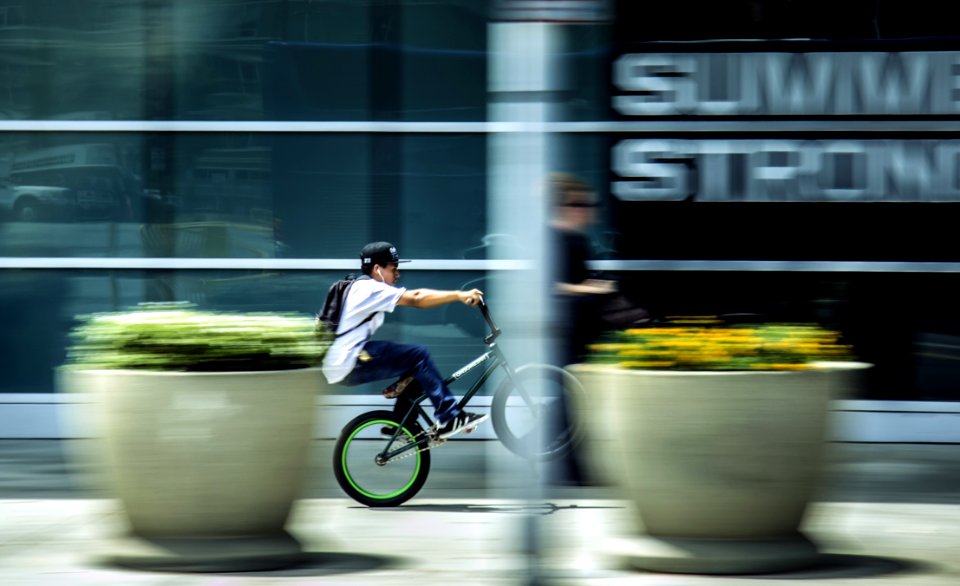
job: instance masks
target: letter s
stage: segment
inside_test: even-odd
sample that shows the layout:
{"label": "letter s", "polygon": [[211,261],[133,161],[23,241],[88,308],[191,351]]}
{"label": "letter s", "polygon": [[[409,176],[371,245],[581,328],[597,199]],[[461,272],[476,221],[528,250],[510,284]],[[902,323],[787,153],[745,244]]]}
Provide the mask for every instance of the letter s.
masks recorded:
{"label": "letter s", "polygon": [[629,92],[638,92],[638,95],[614,96],[613,107],[625,115],[671,115],[687,113],[696,106],[695,82],[691,76],[696,72],[696,60],[694,56],[674,54],[627,54],[620,57],[614,64],[614,83],[617,88]]}
{"label": "letter s", "polygon": [[614,147],[613,160],[614,171],[621,177],[643,179],[639,181],[618,181],[613,183],[612,190],[615,196],[622,200],[631,201],[682,201],[690,194],[689,187],[688,172],[685,163],[689,156],[688,149],[684,148],[685,141],[673,140],[637,140],[624,140]]}

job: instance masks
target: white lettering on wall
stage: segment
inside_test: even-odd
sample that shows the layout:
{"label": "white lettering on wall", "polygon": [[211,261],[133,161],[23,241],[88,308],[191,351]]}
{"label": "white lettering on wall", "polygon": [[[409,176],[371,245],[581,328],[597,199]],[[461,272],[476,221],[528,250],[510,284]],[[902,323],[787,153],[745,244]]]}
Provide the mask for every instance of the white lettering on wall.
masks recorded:
{"label": "white lettering on wall", "polygon": [[690,198],[696,201],[801,201],[814,202],[837,201],[960,201],[960,140],[732,140],[630,139],[619,142],[613,149],[613,170],[620,177],[611,184],[614,195],[624,201],[680,201]]}
{"label": "white lettering on wall", "polygon": [[709,115],[890,115],[953,114],[960,112],[960,52],[938,51],[912,52],[831,52],[687,53],[625,54],[614,63],[614,85],[625,93],[613,97],[613,107],[624,116]]}

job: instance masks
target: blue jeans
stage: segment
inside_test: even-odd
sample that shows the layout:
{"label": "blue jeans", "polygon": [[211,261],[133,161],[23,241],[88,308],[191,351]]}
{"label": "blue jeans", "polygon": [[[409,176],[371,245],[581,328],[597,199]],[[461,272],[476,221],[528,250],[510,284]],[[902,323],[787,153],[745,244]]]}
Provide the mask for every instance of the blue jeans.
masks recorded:
{"label": "blue jeans", "polygon": [[427,348],[421,345],[402,344],[386,341],[368,341],[364,348],[371,357],[368,361],[358,361],[355,367],[341,383],[348,386],[352,386],[379,380],[396,379],[410,372],[420,384],[433,405],[435,418],[443,424],[459,414],[460,410],[456,407],[457,401],[448,388],[434,364]]}

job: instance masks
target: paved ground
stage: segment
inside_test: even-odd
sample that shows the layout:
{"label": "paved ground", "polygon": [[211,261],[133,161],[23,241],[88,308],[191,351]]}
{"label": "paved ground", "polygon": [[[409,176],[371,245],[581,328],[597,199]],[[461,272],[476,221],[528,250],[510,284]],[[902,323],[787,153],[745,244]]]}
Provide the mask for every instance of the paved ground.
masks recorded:
{"label": "paved ground", "polygon": [[[380,586],[434,584],[691,585],[770,586],[792,581],[858,586],[954,586],[960,583],[960,470],[960,446],[876,445],[837,445],[823,492],[807,518],[805,529],[826,554],[821,565],[807,571],[765,576],[721,577],[658,574],[624,569],[609,555],[611,539],[632,535],[629,506],[603,488],[547,488],[538,498],[516,499],[517,489],[536,472],[523,467],[491,442],[455,442],[437,451],[430,480],[420,497],[397,509],[370,510],[344,498],[319,464],[311,477],[307,497],[298,504],[289,527],[311,553],[305,564],[288,570],[237,574],[188,574],[124,571],[95,562],[121,528],[114,503],[88,486],[96,472],[77,469],[65,455],[72,447],[57,441],[11,441],[0,441],[0,585],[179,585],[368,584]],[[318,463],[329,462],[330,442],[317,442]],[[534,526],[540,546],[531,551],[527,537]]]}
{"label": "paved ground", "polygon": [[[843,502],[884,502],[960,504],[960,444],[832,444],[830,459],[820,500]],[[97,490],[97,471],[81,468],[69,454],[85,445],[85,440],[0,440],[0,499],[23,498],[96,498],[105,496]],[[512,488],[525,485],[526,480],[551,476],[551,470],[531,469],[494,441],[454,441],[433,452],[433,464],[429,479],[419,498],[493,498],[518,496]],[[309,498],[339,498],[343,495],[329,471],[333,441],[317,440],[314,447],[315,463],[309,478],[305,496]],[[609,490],[601,487],[577,488],[546,487],[551,496],[559,498],[612,498]]]}

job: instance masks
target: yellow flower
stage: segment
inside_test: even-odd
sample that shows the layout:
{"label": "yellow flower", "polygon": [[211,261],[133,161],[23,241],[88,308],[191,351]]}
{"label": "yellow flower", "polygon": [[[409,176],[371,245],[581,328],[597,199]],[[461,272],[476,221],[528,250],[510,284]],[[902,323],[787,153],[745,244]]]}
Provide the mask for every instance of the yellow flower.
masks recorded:
{"label": "yellow flower", "polygon": [[675,363],[670,361],[651,361],[653,360],[643,361],[636,360],[632,361],[626,361],[618,363],[618,367],[629,369],[663,369],[672,367]]}
{"label": "yellow flower", "polygon": [[811,368],[809,364],[805,363],[756,363],[749,366],[754,370],[780,370],[784,371],[793,370],[805,370]]}
{"label": "yellow flower", "polygon": [[601,362],[617,364],[624,368],[660,368],[702,370],[758,369],[763,370],[794,370],[806,368],[807,363],[828,358],[835,360],[850,360],[852,355],[850,347],[839,342],[840,334],[812,324],[767,324],[727,326],[714,316],[686,316],[675,318],[663,325],[647,328],[633,328],[610,335],[607,340],[590,346],[591,359]]}

